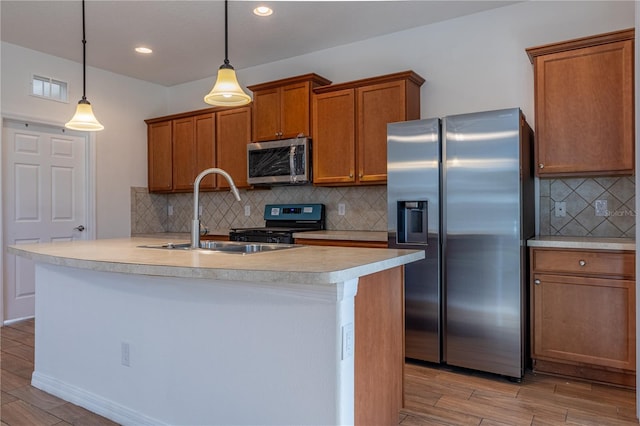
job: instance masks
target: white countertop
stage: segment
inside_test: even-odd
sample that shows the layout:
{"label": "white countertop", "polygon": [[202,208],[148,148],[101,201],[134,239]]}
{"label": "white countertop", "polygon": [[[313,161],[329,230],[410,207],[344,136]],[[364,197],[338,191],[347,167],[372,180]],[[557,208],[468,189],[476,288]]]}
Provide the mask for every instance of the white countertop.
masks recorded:
{"label": "white countertop", "polygon": [[[129,238],[18,245],[9,247],[9,252],[40,262],[78,268],[110,272],[175,277],[230,280],[235,281],[307,283],[312,284],[342,282],[425,258],[423,251],[408,250],[319,246],[299,246],[292,249],[248,254],[238,254],[215,252],[203,250],[171,250],[137,247],[146,244],[160,244],[165,241],[157,238],[136,238]],[[174,243],[187,242],[183,240]]]}
{"label": "white countertop", "polygon": [[629,238],[612,238],[590,237],[577,237],[555,236],[538,236],[527,241],[527,246],[532,247],[563,248],[584,249],[613,250],[625,250],[636,251],[636,246],[635,239]]}

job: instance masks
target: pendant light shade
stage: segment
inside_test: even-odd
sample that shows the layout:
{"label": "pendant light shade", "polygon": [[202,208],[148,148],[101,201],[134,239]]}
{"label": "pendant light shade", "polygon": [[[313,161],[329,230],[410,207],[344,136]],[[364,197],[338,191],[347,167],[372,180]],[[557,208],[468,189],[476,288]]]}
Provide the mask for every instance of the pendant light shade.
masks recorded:
{"label": "pendant light shade", "polygon": [[216,106],[239,106],[247,104],[252,101],[250,96],[245,93],[239,84],[237,80],[234,68],[230,65],[228,57],[228,1],[225,0],[225,57],[223,65],[221,65],[218,72],[217,79],[210,93],[204,97],[204,101],[209,104]]}
{"label": "pendant light shade", "polygon": [[78,102],[77,108],[75,113],[71,120],[65,124],[65,127],[70,129],[84,131],[96,131],[103,130],[104,126],[97,120],[93,113],[91,104],[84,98]]}
{"label": "pendant light shade", "polygon": [[82,0],[82,23],[83,37],[82,41],[83,45],[83,95],[77,106],[76,112],[69,122],[65,123],[65,127],[70,129],[84,131],[96,131],[103,130],[104,126],[100,123],[98,121],[93,113],[91,105],[86,98],[86,47],[85,24],[85,1]]}

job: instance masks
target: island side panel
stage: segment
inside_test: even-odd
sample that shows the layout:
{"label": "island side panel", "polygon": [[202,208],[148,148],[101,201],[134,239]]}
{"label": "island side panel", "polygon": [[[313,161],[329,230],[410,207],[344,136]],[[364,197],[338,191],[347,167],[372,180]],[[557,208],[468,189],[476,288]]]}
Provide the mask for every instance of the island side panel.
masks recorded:
{"label": "island side panel", "polygon": [[400,266],[373,274],[361,277],[359,281],[355,304],[356,349],[355,354],[355,425],[392,425],[397,423],[400,410],[403,406],[404,340],[404,267]]}
{"label": "island side panel", "polygon": [[[169,278],[102,272],[39,264],[36,268],[36,321],[34,386],[124,424],[350,424],[354,423],[353,396],[354,357],[342,355],[343,329],[354,323],[354,297],[358,280],[340,284],[313,285],[299,284],[268,284]],[[122,344],[129,345],[128,367],[122,355]]]}

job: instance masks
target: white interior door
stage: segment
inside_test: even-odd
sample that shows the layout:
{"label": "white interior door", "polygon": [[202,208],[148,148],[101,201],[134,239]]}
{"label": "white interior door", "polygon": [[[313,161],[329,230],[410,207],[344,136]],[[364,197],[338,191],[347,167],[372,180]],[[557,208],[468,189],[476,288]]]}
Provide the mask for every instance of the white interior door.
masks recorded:
{"label": "white interior door", "polygon": [[87,192],[86,159],[87,139],[81,136],[71,135],[58,128],[32,125],[5,120],[3,129],[2,146],[3,171],[2,188],[3,197],[4,273],[3,282],[4,316],[7,321],[34,316],[35,287],[34,282],[34,266],[32,261],[7,253],[6,245],[31,243],[68,241],[87,238],[86,225],[86,196]]}

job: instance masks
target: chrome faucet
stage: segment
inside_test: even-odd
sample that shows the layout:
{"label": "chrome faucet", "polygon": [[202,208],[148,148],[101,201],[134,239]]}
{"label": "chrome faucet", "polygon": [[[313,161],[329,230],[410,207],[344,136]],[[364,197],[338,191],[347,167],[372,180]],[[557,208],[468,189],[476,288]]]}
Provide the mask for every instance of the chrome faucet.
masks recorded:
{"label": "chrome faucet", "polygon": [[241,199],[237,188],[231,176],[224,170],[217,168],[209,168],[201,172],[196,178],[194,184],[194,201],[193,205],[194,209],[191,233],[191,248],[200,248],[200,231],[199,208],[199,190],[202,179],[206,176],[214,173],[222,175],[228,182],[230,186],[230,192],[233,194],[237,201],[241,201]]}

